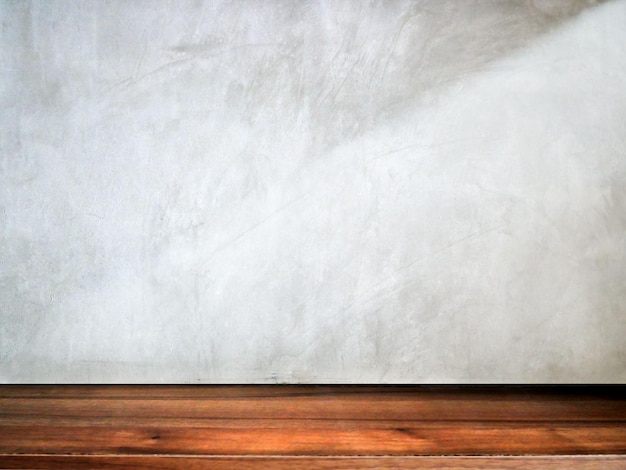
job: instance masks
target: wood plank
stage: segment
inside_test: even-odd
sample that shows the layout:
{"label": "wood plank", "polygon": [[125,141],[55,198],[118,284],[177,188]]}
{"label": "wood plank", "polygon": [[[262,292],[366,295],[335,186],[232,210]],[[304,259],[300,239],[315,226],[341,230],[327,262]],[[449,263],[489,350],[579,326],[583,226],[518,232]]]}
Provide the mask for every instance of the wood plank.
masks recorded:
{"label": "wood plank", "polygon": [[543,456],[517,457],[504,456],[498,457],[366,457],[357,458],[299,457],[201,457],[179,456],[122,456],[116,455],[98,456],[0,455],[0,467],[7,469],[98,469],[173,470],[177,469],[200,470],[307,470],[311,469],[330,470],[365,470],[369,469],[392,470],[433,470],[437,469],[446,470],[624,470],[626,466],[626,456],[569,456],[547,457]]}
{"label": "wood plank", "polygon": [[[416,425],[416,420],[356,420],[296,419],[221,419],[159,418],[132,418],[120,416],[118,417],[97,417],[89,418],[89,427],[142,428],[199,428],[244,429],[256,428],[265,429],[298,429],[309,428],[340,429],[388,429],[409,428]],[[10,416],[0,417],[0,427],[21,426],[26,425],[30,426],[77,427],[85,426],[85,419],[78,417],[67,418],[63,417],[42,417],[34,416],[17,418]],[[550,425],[551,421],[475,421],[476,425],[485,424],[493,424],[503,427],[516,427],[520,424],[531,426]],[[452,426],[471,423],[467,421],[455,421],[447,420],[440,422],[434,421],[418,421],[417,424],[424,427],[446,424]],[[588,425],[606,424],[620,427],[626,425],[624,421],[590,421]],[[572,423],[580,425],[587,425],[585,421],[577,422],[567,421],[558,423],[566,426]]]}
{"label": "wood plank", "polygon": [[520,385],[394,385],[238,385],[63,385],[0,385],[0,398],[102,398],[153,399],[164,398],[170,400],[182,398],[227,398],[244,397],[249,398],[307,396],[378,395],[424,395],[432,398],[443,397],[450,399],[465,400],[489,396],[495,400],[507,400],[511,397],[560,401],[569,397],[583,397],[606,400],[623,398],[624,385],[577,385],[555,386],[538,385],[534,386]]}
{"label": "wood plank", "polygon": [[103,386],[0,386],[0,468],[219,468],[327,468],[591,468],[626,469],[626,387],[522,387],[300,386],[207,386]]}
{"label": "wood plank", "polygon": [[195,398],[142,398],[139,392],[132,398],[125,396],[109,398],[77,397],[0,398],[0,420],[9,417],[24,419],[31,417],[69,419],[73,418],[124,417],[131,419],[173,418],[200,419],[296,419],[361,420],[478,421],[626,421],[626,400],[611,396],[568,395],[559,399],[541,393],[509,394],[502,396],[495,391],[479,394],[436,394],[420,391],[396,393],[383,392],[326,394],[291,395],[236,397],[214,396],[209,389],[204,397],[199,395]]}
{"label": "wood plank", "polygon": [[0,453],[127,454],[254,455],[504,455],[613,454],[626,453],[626,427],[621,425],[574,424],[566,425],[481,424],[471,423],[421,425],[417,424],[407,428],[387,429],[332,429],[321,426],[293,429],[250,428],[246,429],[218,428],[156,428],[106,427],[0,426]]}

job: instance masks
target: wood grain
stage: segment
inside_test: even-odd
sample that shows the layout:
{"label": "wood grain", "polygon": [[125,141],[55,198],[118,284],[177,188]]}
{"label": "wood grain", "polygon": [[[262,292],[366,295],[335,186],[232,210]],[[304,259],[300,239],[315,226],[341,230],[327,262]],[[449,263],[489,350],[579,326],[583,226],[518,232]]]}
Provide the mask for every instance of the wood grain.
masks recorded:
{"label": "wood grain", "polygon": [[63,426],[0,426],[0,453],[135,454],[243,455],[470,455],[493,455],[512,454],[516,455],[603,454],[615,454],[626,453],[626,427],[618,425],[558,425],[534,424],[525,426],[489,424],[415,425],[409,428],[385,429],[361,429],[357,424],[351,429],[330,429],[321,425],[313,426],[302,423],[303,427],[298,429],[252,428],[240,429],[218,428],[167,428]]}
{"label": "wood grain", "polygon": [[626,456],[570,456],[548,457],[539,456],[517,457],[506,456],[494,457],[340,457],[206,457],[171,456],[122,456],[118,455],[96,456],[21,455],[9,456],[0,456],[3,468],[10,469],[107,469],[166,470],[177,469],[200,470],[307,470],[311,469],[330,470],[358,470],[362,469],[399,470],[411,470],[415,469],[432,470],[440,469],[445,470],[624,470],[626,466]]}
{"label": "wood grain", "polygon": [[420,387],[210,386],[100,386],[0,386],[0,468],[232,468],[234,461],[238,468],[441,468],[626,468],[626,387]]}

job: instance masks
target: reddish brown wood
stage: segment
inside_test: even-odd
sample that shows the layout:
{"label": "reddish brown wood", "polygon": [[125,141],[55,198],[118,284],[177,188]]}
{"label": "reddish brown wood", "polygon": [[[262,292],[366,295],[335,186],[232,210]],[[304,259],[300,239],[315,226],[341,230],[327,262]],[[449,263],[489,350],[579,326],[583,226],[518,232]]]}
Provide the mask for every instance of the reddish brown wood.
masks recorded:
{"label": "reddish brown wood", "polygon": [[241,455],[469,455],[510,455],[617,454],[626,453],[626,428],[620,425],[576,424],[554,426],[541,423],[528,425],[469,423],[422,425],[415,423],[412,427],[392,429],[361,429],[356,422],[351,429],[329,429],[322,424],[312,425],[303,422],[300,429],[252,428],[233,429],[227,428],[167,428],[64,426],[0,426],[0,453],[133,454]]}
{"label": "reddish brown wood", "polygon": [[560,394],[553,388],[542,389],[460,388],[385,387],[306,387],[284,386],[264,387],[128,387],[78,387],[74,386],[48,387],[40,386],[32,389],[28,387],[0,387],[0,419],[12,417],[22,420],[35,419],[62,419],[109,418],[137,420],[158,418],[165,419],[271,419],[373,420],[470,421],[622,421],[626,415],[626,402],[622,396],[626,389],[613,387],[597,388],[565,388]]}
{"label": "reddish brown wood", "polygon": [[626,456],[567,456],[549,457],[539,456],[517,457],[513,456],[485,457],[341,457],[207,457],[169,456],[48,456],[36,455],[0,456],[5,469],[106,469],[169,470],[176,469],[199,470],[304,470],[316,469],[325,470],[358,470],[362,469],[399,470],[551,470],[624,470],[626,466]]}
{"label": "reddish brown wood", "polygon": [[5,468],[194,468],[232,468],[233,462],[224,456],[237,457],[237,468],[335,468],[476,468],[484,462],[470,456],[490,456],[481,468],[626,468],[626,387],[563,387],[559,388],[481,387],[338,387],[290,386],[256,387],[246,386],[170,387],[0,386],[0,467]]}

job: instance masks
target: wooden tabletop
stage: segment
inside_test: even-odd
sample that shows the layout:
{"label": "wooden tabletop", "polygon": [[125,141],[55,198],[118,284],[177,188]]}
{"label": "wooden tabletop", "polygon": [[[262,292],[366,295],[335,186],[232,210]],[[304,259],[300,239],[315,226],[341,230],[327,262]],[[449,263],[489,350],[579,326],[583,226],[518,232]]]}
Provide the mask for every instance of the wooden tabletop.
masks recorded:
{"label": "wooden tabletop", "polygon": [[275,469],[324,468],[353,469],[361,468],[533,469],[626,469],[626,387],[449,387],[385,386],[0,386],[0,468],[270,468]]}

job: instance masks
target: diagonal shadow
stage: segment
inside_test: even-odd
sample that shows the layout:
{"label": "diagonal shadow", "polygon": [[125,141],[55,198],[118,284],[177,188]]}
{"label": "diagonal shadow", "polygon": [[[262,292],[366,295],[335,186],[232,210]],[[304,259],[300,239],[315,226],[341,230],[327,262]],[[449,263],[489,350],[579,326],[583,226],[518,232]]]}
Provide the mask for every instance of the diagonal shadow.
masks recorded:
{"label": "diagonal shadow", "polygon": [[[303,62],[301,66],[309,72],[308,95],[311,111],[312,126],[317,130],[314,150],[327,149],[372,128],[390,118],[403,113],[421,96],[452,85],[490,64],[528,45],[592,7],[605,2],[590,0],[568,1],[545,0],[507,1],[451,1],[428,0],[411,3],[405,10],[389,3],[383,8],[368,8],[361,6],[355,16],[360,20],[344,25],[343,44],[334,54],[314,66],[323,72],[316,75],[313,64],[309,64],[306,50],[296,47],[289,51]],[[385,29],[391,34],[382,39],[375,51],[362,45],[376,40],[364,25],[390,23],[389,18],[393,18],[393,26]],[[318,38],[323,50],[325,41],[336,40],[321,33]],[[339,60],[344,61],[340,67],[336,65]]]}

